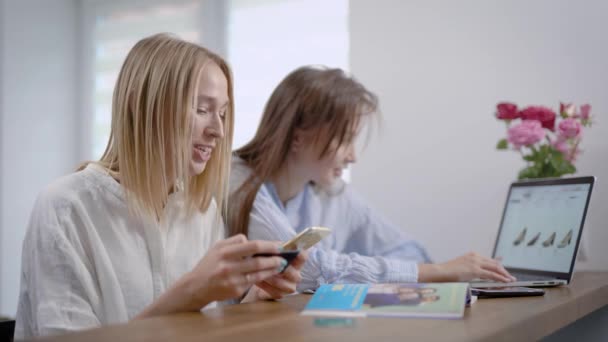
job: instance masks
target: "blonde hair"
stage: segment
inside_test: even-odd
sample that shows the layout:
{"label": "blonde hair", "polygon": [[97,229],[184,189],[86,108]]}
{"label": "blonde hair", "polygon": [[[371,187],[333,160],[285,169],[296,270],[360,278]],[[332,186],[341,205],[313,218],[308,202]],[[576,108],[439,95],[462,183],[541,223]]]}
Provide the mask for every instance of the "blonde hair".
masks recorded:
{"label": "blonde hair", "polygon": [[228,221],[231,235],[248,232],[249,216],[257,193],[261,185],[277,173],[286,162],[296,129],[315,132],[313,143],[322,145],[319,159],[336,151],[331,148],[333,142],[337,142],[337,146],[350,142],[353,138],[352,133],[359,125],[362,115],[378,112],[378,97],[368,90],[360,83],[340,69],[306,66],[295,70],[285,77],[275,89],[266,104],[260,124],[253,139],[235,152],[252,170],[251,176],[235,191],[231,195]]}
{"label": "blonde hair", "polygon": [[[113,95],[111,133],[105,152],[97,163],[109,171],[124,187],[128,205],[135,214],[160,220],[170,192],[178,190],[184,193],[187,212],[206,211],[214,198],[221,209],[220,213],[226,215],[234,107],[233,86],[230,68],[222,58],[207,49],[168,34],[157,34],[141,40],[131,49],[120,71]],[[200,73],[210,62],[218,65],[227,80],[229,101],[224,121],[224,138],[218,140],[204,171],[199,175],[190,177],[189,166],[191,155],[191,117],[196,101],[196,94]]]}

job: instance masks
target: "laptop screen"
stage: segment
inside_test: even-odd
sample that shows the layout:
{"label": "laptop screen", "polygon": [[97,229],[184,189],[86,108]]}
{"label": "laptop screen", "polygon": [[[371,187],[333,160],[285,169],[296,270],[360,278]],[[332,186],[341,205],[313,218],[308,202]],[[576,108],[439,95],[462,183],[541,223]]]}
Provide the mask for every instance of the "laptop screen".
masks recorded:
{"label": "laptop screen", "polygon": [[572,264],[578,239],[583,225],[591,184],[522,185],[516,183],[511,189],[508,197],[501,227],[495,249],[494,257],[501,258],[505,267],[563,273],[568,273]]}

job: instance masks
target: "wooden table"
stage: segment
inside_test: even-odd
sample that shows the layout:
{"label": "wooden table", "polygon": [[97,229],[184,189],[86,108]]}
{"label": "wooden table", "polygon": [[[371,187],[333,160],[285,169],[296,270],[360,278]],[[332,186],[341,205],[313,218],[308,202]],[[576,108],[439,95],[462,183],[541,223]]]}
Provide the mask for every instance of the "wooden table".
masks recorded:
{"label": "wooden table", "polygon": [[463,320],[400,319],[396,318],[363,318],[344,320],[347,324],[340,326],[323,326],[313,317],[303,316],[299,314],[309,299],[310,295],[295,295],[278,302],[262,302],[230,306],[209,310],[203,314],[191,313],[159,317],[44,339],[46,341],[161,341],[358,341],[428,341],[433,340],[466,341],[488,340],[497,341],[535,340],[546,336],[596,310],[608,304],[608,272],[584,272],[575,274],[572,285],[547,289],[546,296],[479,300],[466,310]]}

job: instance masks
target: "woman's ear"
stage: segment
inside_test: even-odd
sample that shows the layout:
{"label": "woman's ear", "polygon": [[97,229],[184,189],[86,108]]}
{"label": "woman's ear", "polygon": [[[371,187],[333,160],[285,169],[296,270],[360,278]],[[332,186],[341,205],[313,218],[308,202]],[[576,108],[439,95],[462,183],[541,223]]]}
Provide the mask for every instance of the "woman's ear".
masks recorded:
{"label": "woman's ear", "polygon": [[294,131],[293,138],[291,142],[290,151],[294,153],[295,153],[299,152],[303,145],[304,141],[304,133],[303,131],[299,129],[295,129]]}

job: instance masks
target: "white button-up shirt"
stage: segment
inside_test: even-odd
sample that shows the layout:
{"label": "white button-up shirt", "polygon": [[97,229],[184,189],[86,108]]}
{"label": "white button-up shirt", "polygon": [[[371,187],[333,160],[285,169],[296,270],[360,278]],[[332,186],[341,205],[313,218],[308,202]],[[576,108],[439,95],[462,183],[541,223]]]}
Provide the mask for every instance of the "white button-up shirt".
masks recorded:
{"label": "white button-up shirt", "polygon": [[215,242],[225,237],[225,231],[214,201],[205,213],[197,213],[189,218],[184,213],[183,200],[179,192],[169,196],[163,222],[140,219],[129,212],[122,187],[100,166],[90,164],[87,168],[59,179],[48,187],[39,195],[32,213],[23,247],[21,285],[16,324],[16,337],[20,338],[59,333],[102,325],[127,321],[142,311],[183,275],[193,269]]}
{"label": "white button-up shirt", "polygon": [[[272,182],[265,182],[260,188],[253,203],[249,219],[248,234],[250,239],[287,241],[309,226],[324,226],[332,229],[332,233],[308,251],[308,259],[301,272],[303,278],[297,290],[313,289],[324,283],[387,283],[416,282],[418,278],[418,263],[430,263],[431,259],[423,246],[397,226],[372,209],[348,184],[336,183],[341,190],[334,194],[330,194],[310,184],[306,185],[302,191],[283,205]],[[236,191],[251,174],[251,170],[239,157],[233,157],[230,181],[230,192]],[[232,200],[230,204],[232,210],[239,210],[239,203]]]}

